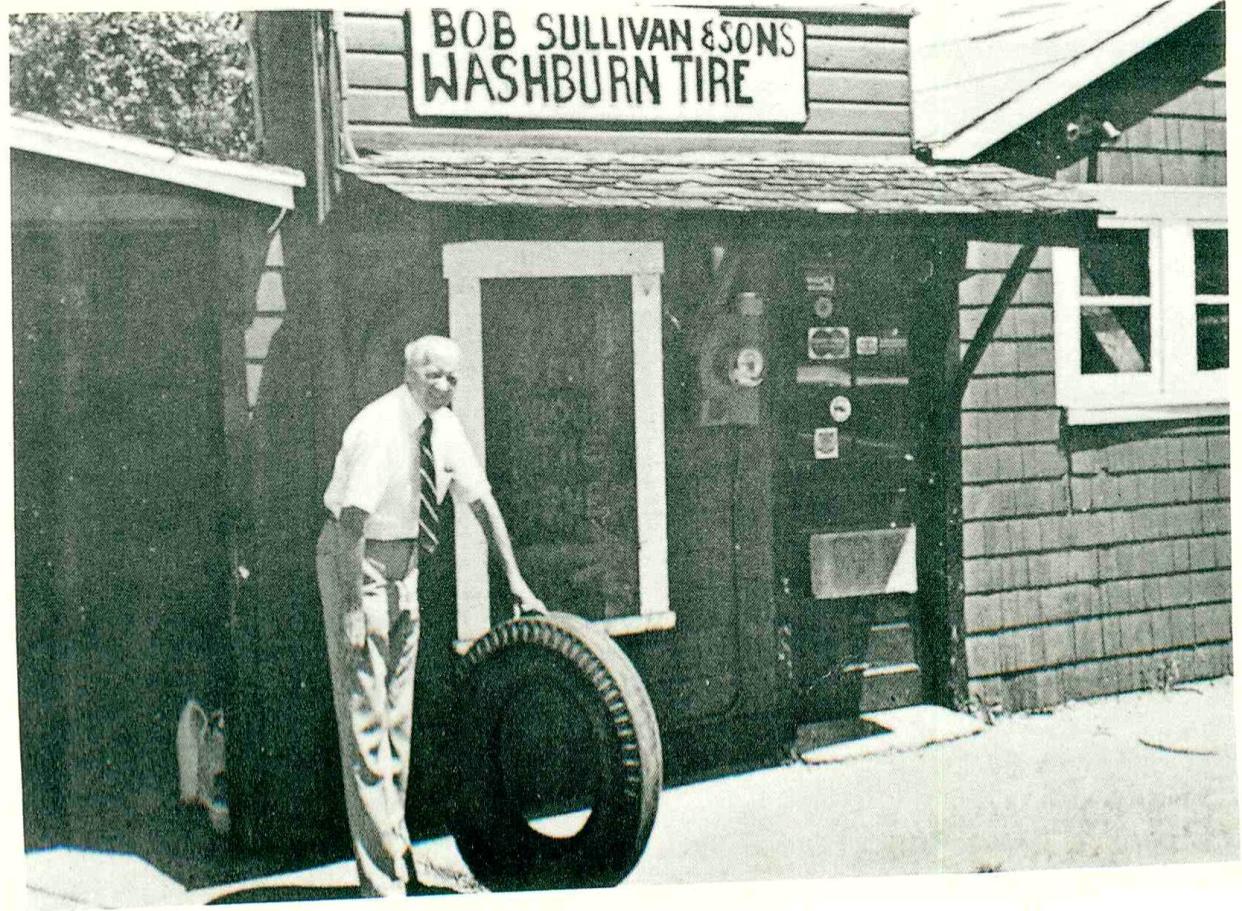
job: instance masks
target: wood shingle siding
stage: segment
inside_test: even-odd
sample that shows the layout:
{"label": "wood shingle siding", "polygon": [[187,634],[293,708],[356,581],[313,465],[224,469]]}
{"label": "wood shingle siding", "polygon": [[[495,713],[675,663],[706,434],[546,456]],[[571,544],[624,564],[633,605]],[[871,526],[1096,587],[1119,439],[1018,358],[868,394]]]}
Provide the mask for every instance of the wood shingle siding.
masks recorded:
{"label": "wood shingle siding", "polygon": [[271,239],[263,271],[256,295],[254,318],[246,329],[244,340],[246,367],[246,388],[249,408],[253,410],[257,403],[264,365],[273,339],[283,323],[286,307],[283,279],[283,253],[280,234],[276,232]]}
{"label": "wood shingle siding", "polygon": [[[1226,182],[1226,92],[1223,67],[1198,80],[1188,88],[1179,91],[1144,115],[1136,118],[1126,113],[1139,99],[1119,98],[1109,109],[1122,133],[1116,141],[1100,148],[1097,154],[1095,179],[1101,183],[1224,186]],[[1059,170],[1060,179],[1078,182],[1088,182],[1091,164],[1087,158],[1081,158]]]}
{"label": "wood shingle siding", "polygon": [[[909,154],[911,129],[908,31],[901,17],[841,16],[823,16],[806,24],[807,120],[799,132],[821,136],[832,145],[828,151],[844,154]],[[417,142],[416,121],[411,117],[407,91],[408,70],[404,13],[350,11],[343,16],[346,86],[344,108],[353,143],[361,150],[388,150]],[[583,128],[603,126],[585,121]],[[730,127],[744,131],[751,129],[743,125]]]}
{"label": "wood shingle siding", "polygon": [[[1052,284],[1048,251],[1040,251],[964,398],[962,419],[963,537],[966,648],[972,694],[981,702],[1018,710],[1231,672],[1229,427],[1220,419],[1073,428],[1062,423],[1055,395]],[[1223,186],[1225,169],[1224,72],[1195,30],[1170,39],[1166,58],[1141,57],[1110,75],[1086,94],[1123,131],[1119,140],[1060,169],[1060,179],[1081,182]],[[961,340],[972,338],[1017,248],[1011,245],[971,243],[959,295]],[[1049,115],[1048,130],[1060,130],[1082,105],[1071,102]]]}
{"label": "wood shingle siding", "polygon": [[[1143,425],[1123,431],[1064,427],[1055,400],[1051,277],[1049,252],[1041,250],[965,393],[962,418],[963,527],[966,645],[972,692],[982,701],[1017,710],[1161,683],[1173,671],[1184,680],[1230,672],[1229,433],[1225,423]],[[959,287],[961,340],[972,339],[1017,247],[975,242],[969,246],[967,275]]]}

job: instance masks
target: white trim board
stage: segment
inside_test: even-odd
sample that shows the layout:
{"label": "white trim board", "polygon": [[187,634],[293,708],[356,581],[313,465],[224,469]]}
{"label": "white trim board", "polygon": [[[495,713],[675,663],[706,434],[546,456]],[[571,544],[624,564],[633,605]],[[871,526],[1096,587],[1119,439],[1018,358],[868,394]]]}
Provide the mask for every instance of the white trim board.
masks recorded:
{"label": "white trim board", "polygon": [[1106,40],[1005,101],[948,139],[931,144],[932,157],[937,160],[964,161],[971,159],[1056,105],[1216,5],[1219,0],[1170,0],[1166,4],[1135,24]]}
{"label": "white trim board", "polygon": [[[443,246],[443,271],[449,287],[449,334],[462,348],[462,360],[456,396],[464,429],[481,462],[486,462],[484,393],[485,371],[482,343],[482,281],[487,279],[621,276],[631,277],[635,451],[640,615],[603,622],[604,628],[618,634],[672,628],[676,617],[669,611],[664,425],[661,278],[664,268],[663,244],[659,242],[566,241],[470,241]],[[458,648],[486,633],[490,626],[487,541],[469,509],[455,512]]]}
{"label": "white trim board", "polygon": [[1066,423],[1072,426],[1143,422],[1185,420],[1203,417],[1226,416],[1230,413],[1230,405],[1226,403],[1138,406],[1130,408],[1106,408],[1066,407]]}
{"label": "white trim board", "polygon": [[285,209],[294,209],[294,187],[305,187],[305,176],[299,171],[281,166],[222,160],[213,157],[188,154],[138,137],[82,126],[72,126],[13,112],[9,120],[9,144],[12,149],[162,181]]}
{"label": "white trim board", "polygon": [[1179,218],[1192,221],[1227,221],[1228,201],[1226,187],[1220,186],[1117,184],[1090,184],[1089,187],[1097,202],[1129,219],[1164,219],[1175,215]]}

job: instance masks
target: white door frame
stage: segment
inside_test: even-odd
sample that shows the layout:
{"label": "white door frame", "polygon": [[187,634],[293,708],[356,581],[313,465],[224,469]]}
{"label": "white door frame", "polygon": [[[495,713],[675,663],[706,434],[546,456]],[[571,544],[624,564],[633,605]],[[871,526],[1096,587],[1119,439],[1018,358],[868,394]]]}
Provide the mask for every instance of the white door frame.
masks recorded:
{"label": "white door frame", "polygon": [[[462,425],[481,462],[486,465],[481,282],[486,279],[630,276],[632,295],[635,448],[640,614],[601,622],[613,634],[672,628],[675,618],[669,610],[665,478],[661,277],[665,266],[661,242],[564,241],[468,241],[443,246],[443,272],[448,283],[450,336],[462,347],[462,363],[455,400]],[[490,628],[487,541],[469,509],[455,512],[458,647],[466,647]],[[536,592],[556,609],[556,592]]]}

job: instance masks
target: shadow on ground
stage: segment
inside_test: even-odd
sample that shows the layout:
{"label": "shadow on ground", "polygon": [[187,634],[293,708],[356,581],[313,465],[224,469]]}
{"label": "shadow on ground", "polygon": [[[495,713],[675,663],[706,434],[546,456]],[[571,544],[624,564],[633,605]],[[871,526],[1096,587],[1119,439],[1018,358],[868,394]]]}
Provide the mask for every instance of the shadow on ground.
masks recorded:
{"label": "shadow on ground", "polygon": [[[358,898],[358,892],[354,887],[337,886],[327,887],[291,886],[265,886],[244,888],[218,896],[206,904],[213,905],[222,905],[275,902],[293,902]],[[417,892],[410,892],[411,896],[451,895],[456,893],[451,889],[426,886],[420,885]]]}
{"label": "shadow on ground", "polygon": [[234,847],[228,837],[213,832],[204,809],[182,806],[162,795],[150,794],[140,799],[98,796],[90,810],[72,819],[42,820],[26,815],[26,851],[56,848],[68,848],[132,855],[142,859],[190,891],[332,863],[351,856],[347,840],[318,850],[276,851],[257,852]]}

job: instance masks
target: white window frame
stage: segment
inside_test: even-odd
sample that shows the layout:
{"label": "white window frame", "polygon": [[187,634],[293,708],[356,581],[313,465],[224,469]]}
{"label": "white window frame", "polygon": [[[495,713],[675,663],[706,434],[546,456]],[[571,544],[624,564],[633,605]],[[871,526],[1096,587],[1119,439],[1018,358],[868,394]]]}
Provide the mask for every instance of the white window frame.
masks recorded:
{"label": "white window frame", "polygon": [[[670,629],[675,625],[675,614],[669,609],[663,381],[661,278],[665,267],[662,242],[563,241],[470,241],[443,246],[443,273],[448,283],[450,336],[462,347],[462,363],[455,400],[464,429],[482,464],[486,464],[481,281],[488,279],[627,276],[631,278],[635,455],[638,546],[639,614],[598,621],[597,625],[615,635]],[[482,531],[470,510],[455,511],[458,651],[463,651],[490,628],[488,546]],[[555,609],[555,593],[539,593]]]}
{"label": "white window frame", "polygon": [[[1080,250],[1074,246],[1053,248],[1054,316],[1057,403],[1065,409],[1070,424],[1160,420],[1229,413],[1229,369],[1197,370],[1196,333],[1196,303],[1228,303],[1228,297],[1197,297],[1195,290],[1193,230],[1227,227],[1227,205],[1224,187],[1183,187],[1120,185],[1092,185],[1092,192],[1117,214],[1099,217],[1100,228],[1142,228],[1149,229],[1150,300],[1125,297],[1084,297],[1080,291]],[[1151,305],[1151,372],[1101,375],[1081,373],[1080,339],[1082,306],[1099,302],[1112,306]]]}

